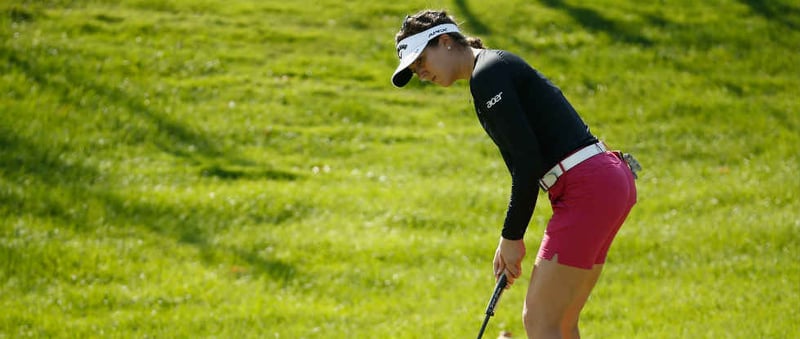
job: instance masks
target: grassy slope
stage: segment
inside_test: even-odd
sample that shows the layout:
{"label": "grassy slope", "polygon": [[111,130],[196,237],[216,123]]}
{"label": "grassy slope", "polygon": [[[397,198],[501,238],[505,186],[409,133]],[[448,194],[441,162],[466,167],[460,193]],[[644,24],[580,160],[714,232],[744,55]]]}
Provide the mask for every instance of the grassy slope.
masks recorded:
{"label": "grassy slope", "polygon": [[[0,5],[0,110],[0,309],[0,336],[269,337],[427,338],[473,336],[493,283],[488,273],[508,190],[508,177],[493,146],[475,121],[465,83],[447,90],[417,83],[402,91],[391,88],[387,78],[395,64],[391,39],[402,16],[423,7],[447,7],[490,46],[511,50],[525,57],[559,85],[601,138],[637,154],[647,170],[640,182],[640,201],[614,247],[605,275],[584,314],[585,337],[797,337],[800,296],[800,215],[798,211],[800,120],[798,113],[800,8],[787,2],[723,1],[706,5],[690,1],[645,5],[637,2],[509,1],[493,5],[460,1],[396,4],[326,1],[265,2],[143,1],[12,1]],[[517,286],[506,294],[489,331],[523,332],[518,320],[524,288]],[[550,208],[541,202],[528,231],[529,267]]]}

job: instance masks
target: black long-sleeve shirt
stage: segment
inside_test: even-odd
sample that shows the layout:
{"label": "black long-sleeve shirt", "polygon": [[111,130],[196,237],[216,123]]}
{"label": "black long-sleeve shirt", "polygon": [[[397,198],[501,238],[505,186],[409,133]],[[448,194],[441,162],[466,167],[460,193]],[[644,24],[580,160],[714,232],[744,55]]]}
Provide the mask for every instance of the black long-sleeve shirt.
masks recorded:
{"label": "black long-sleeve shirt", "polygon": [[538,180],[551,168],[570,153],[598,141],[560,90],[541,74],[519,57],[506,51],[496,50],[483,50],[478,53],[470,83],[470,87],[477,115],[484,129],[498,147],[512,178],[511,196],[502,232],[504,238],[514,240],[523,238],[537,201],[538,191]]}

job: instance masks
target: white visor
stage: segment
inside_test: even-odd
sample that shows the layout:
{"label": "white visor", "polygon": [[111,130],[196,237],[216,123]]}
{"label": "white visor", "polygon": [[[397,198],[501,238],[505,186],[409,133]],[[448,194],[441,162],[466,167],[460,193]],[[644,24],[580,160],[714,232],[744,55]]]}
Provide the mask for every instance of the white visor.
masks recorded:
{"label": "white visor", "polygon": [[455,24],[442,24],[429,29],[420,33],[415,34],[404,39],[397,43],[397,53],[400,60],[400,64],[396,69],[392,77],[392,82],[394,86],[399,87],[405,86],[413,76],[412,71],[408,68],[412,63],[416,61],[427,45],[429,41],[445,33],[460,32]]}

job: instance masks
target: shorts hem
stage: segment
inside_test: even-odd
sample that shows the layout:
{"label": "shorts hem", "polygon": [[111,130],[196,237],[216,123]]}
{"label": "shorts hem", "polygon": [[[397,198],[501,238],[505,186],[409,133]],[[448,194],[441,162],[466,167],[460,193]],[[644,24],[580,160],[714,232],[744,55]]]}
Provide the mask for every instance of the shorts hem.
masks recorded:
{"label": "shorts hem", "polygon": [[[604,263],[594,263],[587,265],[581,262],[562,258],[557,258],[559,259],[555,263],[576,268],[589,270],[593,268],[594,265],[602,264]],[[545,254],[541,254],[537,255],[538,258],[543,260],[552,261],[557,254],[558,253],[554,253],[550,255]]]}

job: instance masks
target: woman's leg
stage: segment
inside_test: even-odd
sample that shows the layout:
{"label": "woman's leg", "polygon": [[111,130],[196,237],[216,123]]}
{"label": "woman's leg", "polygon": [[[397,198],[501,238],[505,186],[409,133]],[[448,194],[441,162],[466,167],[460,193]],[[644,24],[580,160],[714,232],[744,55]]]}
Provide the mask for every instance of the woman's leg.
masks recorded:
{"label": "woman's leg", "polygon": [[580,311],[583,307],[602,270],[602,265],[596,265],[591,269],[585,269],[559,264],[557,255],[550,260],[538,258],[533,270],[527,293],[523,314],[524,324],[529,338],[571,338],[573,333],[577,334],[577,321]]}
{"label": "woman's leg", "polygon": [[569,307],[562,321],[561,327],[562,331],[562,337],[576,339],[580,338],[580,334],[578,324],[580,314],[588,299],[602,272],[603,266],[602,264],[597,264],[592,267],[590,277],[585,281],[584,285],[580,287],[573,302]]}
{"label": "woman's leg", "polygon": [[532,338],[567,338],[578,337],[578,318],[601,273],[609,247],[636,200],[636,193],[632,175],[622,160],[609,152],[589,159],[567,172],[548,192],[554,213],[548,224],[537,255],[537,260],[532,273],[525,302],[524,321],[528,336]]}

